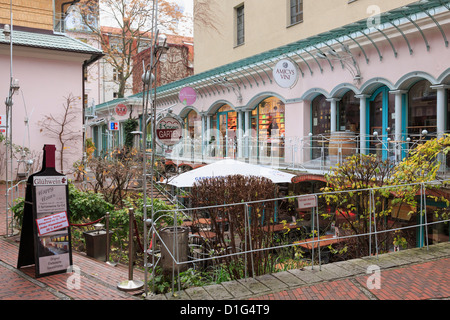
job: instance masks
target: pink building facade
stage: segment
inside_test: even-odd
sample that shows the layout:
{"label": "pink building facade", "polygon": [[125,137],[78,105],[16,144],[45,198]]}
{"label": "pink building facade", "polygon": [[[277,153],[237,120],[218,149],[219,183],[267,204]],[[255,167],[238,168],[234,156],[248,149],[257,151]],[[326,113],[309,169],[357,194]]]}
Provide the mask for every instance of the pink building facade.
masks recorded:
{"label": "pink building facade", "polygon": [[[377,25],[362,21],[250,57],[158,88],[157,93],[157,111],[163,115],[170,109],[184,124],[184,136],[181,142],[173,147],[158,146],[158,153],[178,164],[208,163],[223,158],[233,158],[275,167],[306,170],[310,172],[322,172],[351,153],[375,153],[382,157],[399,161],[417,141],[450,133],[450,49],[447,41],[450,36],[450,12],[448,4],[441,1],[428,1],[427,5],[419,4],[397,9],[380,15]],[[118,103],[127,105],[141,117],[142,113],[142,93],[120,100],[115,100],[95,107],[99,116],[113,110]],[[197,93],[196,101],[188,106],[180,102],[179,93],[185,87],[192,87]],[[113,114],[115,120],[120,122],[128,117]],[[142,121],[139,130],[146,132]],[[97,124],[91,123],[91,133]]]}
{"label": "pink building facade", "polygon": [[[73,163],[83,158],[83,107],[84,81],[83,70],[87,65],[101,56],[102,52],[79,41],[70,38],[64,35],[42,30],[16,27],[12,33],[12,51],[10,41],[3,32],[5,27],[0,25],[0,90],[4,95],[3,102],[8,96],[11,77],[20,86],[12,98],[12,105],[9,118],[13,120],[6,124],[6,103],[1,103],[0,108],[0,114],[5,120],[1,127],[3,136],[7,134],[12,138],[13,148],[12,173],[10,163],[6,164],[6,146],[3,140],[0,152],[2,156],[1,161],[2,168],[0,180],[4,180],[8,169],[8,180],[23,177],[26,173],[30,174],[41,169],[42,148],[46,144],[55,144],[57,157],[56,169],[67,174],[73,173]],[[65,107],[70,104],[70,114],[66,121],[63,120]],[[66,143],[63,149],[58,135],[64,128],[63,137]],[[63,161],[61,162],[61,149],[63,153]]]}

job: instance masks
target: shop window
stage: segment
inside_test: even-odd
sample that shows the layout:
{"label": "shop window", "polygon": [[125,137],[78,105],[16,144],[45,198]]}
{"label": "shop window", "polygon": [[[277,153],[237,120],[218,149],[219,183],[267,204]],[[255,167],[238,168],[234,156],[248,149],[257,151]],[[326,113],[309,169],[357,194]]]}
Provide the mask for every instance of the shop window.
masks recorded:
{"label": "shop window", "polygon": [[408,99],[408,134],[414,139],[420,136],[420,134],[423,130],[427,130],[430,133],[436,132],[437,128],[436,111],[437,99],[435,90],[431,89],[431,85],[429,81],[425,80],[421,80],[412,86],[409,92]]}
{"label": "shop window", "polygon": [[259,146],[258,151],[258,157],[275,157],[284,158],[285,119],[285,104],[280,99],[273,97],[263,100],[252,112],[252,117],[251,121],[252,131],[252,137],[257,139],[256,143]]}
{"label": "shop window", "polygon": [[353,91],[349,91],[344,95],[339,103],[339,108],[338,129],[341,131],[349,131],[359,133],[360,125],[360,113],[359,106],[360,108],[360,103],[359,99],[355,98],[355,95]]}
{"label": "shop window", "polygon": [[[312,143],[312,150],[311,154],[313,159],[321,157],[322,139],[319,135],[325,135],[330,133],[330,127],[331,123],[330,116],[330,102],[326,101],[325,96],[321,95],[312,101],[312,128],[311,132],[313,135],[311,143]],[[328,152],[328,147],[324,145],[325,157]]]}

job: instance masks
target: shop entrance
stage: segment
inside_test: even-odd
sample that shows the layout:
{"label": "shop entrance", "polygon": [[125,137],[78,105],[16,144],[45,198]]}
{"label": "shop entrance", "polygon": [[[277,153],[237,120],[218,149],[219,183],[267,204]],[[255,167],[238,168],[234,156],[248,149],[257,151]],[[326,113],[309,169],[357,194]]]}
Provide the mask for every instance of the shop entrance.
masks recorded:
{"label": "shop entrance", "polygon": [[231,111],[229,106],[225,106],[220,108],[217,114],[217,118],[218,138],[217,142],[218,144],[218,156],[223,158],[227,157],[231,158],[235,158],[237,145],[236,137],[237,119],[237,114],[235,111]]}
{"label": "shop entrance", "polygon": [[371,136],[368,146],[370,153],[375,154],[381,159],[385,159],[394,157],[394,151],[391,144],[389,143],[388,138],[390,138],[393,142],[395,134],[395,99],[393,95],[389,94],[389,87],[383,86],[376,90],[368,100],[367,104],[369,109],[368,112],[369,115],[368,120],[369,136]]}

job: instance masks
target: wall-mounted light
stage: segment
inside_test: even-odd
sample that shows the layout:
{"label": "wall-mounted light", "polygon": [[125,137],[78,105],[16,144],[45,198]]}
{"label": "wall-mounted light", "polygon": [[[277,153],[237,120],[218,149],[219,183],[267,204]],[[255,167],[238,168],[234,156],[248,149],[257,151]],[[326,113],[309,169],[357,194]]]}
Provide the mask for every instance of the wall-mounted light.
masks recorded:
{"label": "wall-mounted light", "polygon": [[3,33],[5,38],[5,40],[10,41],[11,33],[10,25],[6,24],[7,25],[4,25]]}

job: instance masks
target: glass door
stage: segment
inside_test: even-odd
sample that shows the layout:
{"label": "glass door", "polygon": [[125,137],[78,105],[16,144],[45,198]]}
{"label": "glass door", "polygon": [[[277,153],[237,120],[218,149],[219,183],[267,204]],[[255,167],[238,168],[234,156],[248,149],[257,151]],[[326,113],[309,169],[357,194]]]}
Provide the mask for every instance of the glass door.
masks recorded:
{"label": "glass door", "polygon": [[395,100],[394,95],[389,94],[389,87],[383,86],[375,91],[373,95],[369,99],[368,103],[369,111],[369,131],[368,133],[371,138],[369,142],[369,146],[370,153],[376,154],[381,159],[391,158],[394,157],[394,151],[393,144],[388,141],[394,140],[395,132]]}

